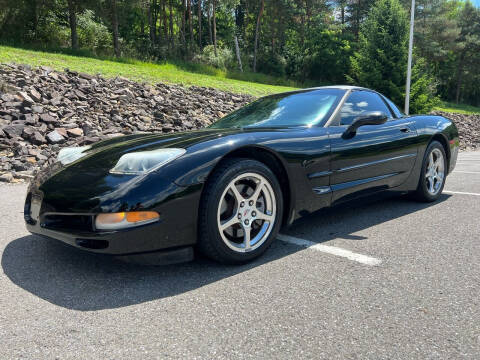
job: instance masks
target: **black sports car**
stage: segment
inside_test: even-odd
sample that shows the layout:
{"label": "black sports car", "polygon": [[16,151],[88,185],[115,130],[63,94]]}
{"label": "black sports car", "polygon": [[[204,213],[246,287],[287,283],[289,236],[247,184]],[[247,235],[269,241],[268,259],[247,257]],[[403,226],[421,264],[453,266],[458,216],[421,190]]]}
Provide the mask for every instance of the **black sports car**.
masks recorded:
{"label": "black sports car", "polygon": [[156,252],[166,263],[192,259],[194,246],[213,259],[226,263],[242,263],[259,256],[274,240],[281,226],[290,224],[299,217],[324,207],[381,191],[411,192],[422,201],[435,201],[442,192],[446,177],[455,166],[459,147],[457,127],[449,120],[440,116],[405,116],[389,99],[374,91],[357,87],[333,86],[298,91],[264,97],[228,115],[207,128],[199,131],[165,134],[139,134],[110,139],[93,145],[60,150],[56,164],[36,177],[30,185],[25,205],[25,218],[29,232],[57,239],[82,249],[116,255],[139,255]]}

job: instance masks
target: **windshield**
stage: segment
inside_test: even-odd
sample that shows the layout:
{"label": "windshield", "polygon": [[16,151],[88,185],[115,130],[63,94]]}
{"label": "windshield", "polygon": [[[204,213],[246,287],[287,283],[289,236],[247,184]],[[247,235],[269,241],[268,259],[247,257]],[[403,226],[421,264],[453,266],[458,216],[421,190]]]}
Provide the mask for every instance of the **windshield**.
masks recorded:
{"label": "windshield", "polygon": [[262,98],[224,117],[211,125],[210,128],[235,128],[258,127],[283,127],[306,126],[313,126],[319,124],[329,117],[344,94],[344,90],[332,88],[324,89],[309,90],[300,92],[274,95]]}

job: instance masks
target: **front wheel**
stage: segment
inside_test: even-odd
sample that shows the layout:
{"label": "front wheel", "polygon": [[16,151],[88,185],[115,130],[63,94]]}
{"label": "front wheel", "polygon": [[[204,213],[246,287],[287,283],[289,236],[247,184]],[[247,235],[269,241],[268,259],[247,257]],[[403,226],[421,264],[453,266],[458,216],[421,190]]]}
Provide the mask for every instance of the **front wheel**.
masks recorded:
{"label": "front wheel", "polygon": [[267,249],[278,233],[282,221],[283,205],[281,189],[277,179],[270,169],[262,163],[248,159],[231,159],[223,163],[215,172],[209,180],[204,191],[201,202],[199,225],[199,249],[205,255],[219,262],[235,264],[247,262],[257,257]]}
{"label": "front wheel", "polygon": [[433,141],[427,148],[423,161],[421,173],[418,186],[415,194],[416,199],[425,202],[432,202],[438,199],[443,190],[447,173],[446,154],[442,144],[437,141]]}

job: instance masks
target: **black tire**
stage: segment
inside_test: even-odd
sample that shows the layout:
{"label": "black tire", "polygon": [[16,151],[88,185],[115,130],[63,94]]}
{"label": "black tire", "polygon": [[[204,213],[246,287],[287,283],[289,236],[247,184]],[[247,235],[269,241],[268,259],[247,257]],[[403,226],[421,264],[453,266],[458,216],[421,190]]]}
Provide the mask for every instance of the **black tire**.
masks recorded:
{"label": "black tire", "polygon": [[[432,141],[427,148],[423,159],[421,171],[418,185],[416,190],[413,194],[414,199],[418,201],[425,202],[434,202],[439,198],[442,193],[444,187],[447,174],[447,159],[444,147],[440,142],[436,141]],[[428,163],[430,154],[436,150],[434,149],[438,149],[441,153],[443,157],[444,176],[440,187],[438,191],[434,194],[428,191],[427,187],[427,183],[425,175],[427,170]]]}
{"label": "black tire", "polygon": [[[232,158],[224,161],[215,171],[210,177],[206,184],[202,195],[199,216],[198,250],[203,254],[213,260],[226,264],[240,264],[248,262],[258,257],[267,250],[276,237],[281,226],[283,211],[283,198],[280,185],[276,177],[273,173],[265,164],[251,159],[237,158]],[[269,235],[264,237],[263,243],[256,249],[246,252],[237,252],[229,247],[222,238],[217,221],[217,212],[222,201],[224,192],[232,181],[239,176],[248,173],[254,173],[259,175],[268,181],[275,197],[276,207],[275,219],[271,228]]]}

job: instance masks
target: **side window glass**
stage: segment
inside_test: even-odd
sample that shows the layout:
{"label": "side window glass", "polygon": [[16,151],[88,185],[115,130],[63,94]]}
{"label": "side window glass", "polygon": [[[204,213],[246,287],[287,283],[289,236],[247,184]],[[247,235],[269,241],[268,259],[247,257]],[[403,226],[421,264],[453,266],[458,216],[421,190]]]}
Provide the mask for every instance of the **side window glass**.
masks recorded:
{"label": "side window glass", "polygon": [[402,118],[404,115],[399,109],[392,101],[385,97],[384,98],[386,102],[387,102],[394,114],[396,118]]}
{"label": "side window glass", "polygon": [[343,105],[340,112],[340,125],[349,125],[353,122],[355,118],[363,114],[370,112],[376,111],[380,111],[386,114],[389,118],[392,118],[391,113],[385,103],[378,94],[372,92],[366,91],[354,91],[349,96],[346,101]]}

